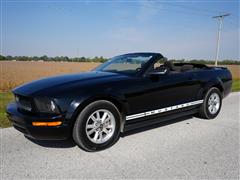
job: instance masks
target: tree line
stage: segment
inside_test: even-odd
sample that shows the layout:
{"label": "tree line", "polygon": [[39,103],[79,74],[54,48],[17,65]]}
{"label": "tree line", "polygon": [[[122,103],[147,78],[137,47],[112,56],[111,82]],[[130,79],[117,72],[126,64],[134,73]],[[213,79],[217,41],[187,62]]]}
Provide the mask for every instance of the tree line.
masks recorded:
{"label": "tree line", "polygon": [[6,56],[0,55],[0,61],[33,61],[54,61],[59,62],[63,61],[68,62],[104,62],[108,59],[101,57],[103,56],[97,57],[97,56],[92,58],[82,57],[77,57],[71,58],[67,56],[63,56],[49,57],[45,55],[43,56]]}
{"label": "tree line", "polygon": [[[99,57],[97,56],[92,58],[86,57],[75,57],[71,58],[67,56],[63,56],[49,57],[45,55],[43,56],[6,56],[0,55],[0,61],[50,61],[61,62],[61,61],[68,62],[98,62],[102,63],[108,60],[108,59],[101,56]],[[194,59],[190,60],[182,59],[176,60],[178,59],[169,59],[176,62],[187,62],[191,63],[208,64],[213,64],[216,62],[213,60],[204,60]],[[240,65],[240,61],[232,60],[221,60],[223,61],[219,61],[218,64],[223,65]]]}

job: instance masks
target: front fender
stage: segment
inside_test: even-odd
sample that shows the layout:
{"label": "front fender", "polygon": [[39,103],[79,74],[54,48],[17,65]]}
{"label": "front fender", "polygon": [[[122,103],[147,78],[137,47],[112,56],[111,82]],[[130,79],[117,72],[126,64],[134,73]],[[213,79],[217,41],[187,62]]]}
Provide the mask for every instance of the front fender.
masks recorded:
{"label": "front fender", "polygon": [[[128,111],[128,105],[126,100],[124,96],[120,94],[98,93],[100,94],[90,95],[91,94],[85,95],[81,95],[81,97],[77,98],[73,101],[71,103],[69,107],[65,116],[66,119],[71,122],[72,126],[73,125],[79,113],[89,104],[97,100],[107,100],[111,102],[116,105],[119,110],[121,114],[122,126],[124,126],[125,120],[125,116]],[[123,127],[120,128],[123,129]]]}

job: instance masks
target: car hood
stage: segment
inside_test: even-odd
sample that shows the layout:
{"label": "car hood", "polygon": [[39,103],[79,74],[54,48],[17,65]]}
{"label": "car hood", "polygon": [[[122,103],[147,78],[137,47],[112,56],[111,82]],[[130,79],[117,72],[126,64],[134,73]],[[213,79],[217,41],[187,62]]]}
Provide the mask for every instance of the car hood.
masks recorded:
{"label": "car hood", "polygon": [[51,90],[57,91],[63,88],[72,87],[77,84],[78,87],[82,85],[82,87],[86,87],[89,85],[98,84],[103,81],[114,79],[120,79],[118,78],[123,77],[125,76],[117,73],[104,72],[96,71],[92,71],[90,72],[74,74],[70,74],[52,77],[45,78],[27,83],[17,87],[13,89],[13,93],[25,96],[33,96],[39,94],[43,91],[53,91]]}

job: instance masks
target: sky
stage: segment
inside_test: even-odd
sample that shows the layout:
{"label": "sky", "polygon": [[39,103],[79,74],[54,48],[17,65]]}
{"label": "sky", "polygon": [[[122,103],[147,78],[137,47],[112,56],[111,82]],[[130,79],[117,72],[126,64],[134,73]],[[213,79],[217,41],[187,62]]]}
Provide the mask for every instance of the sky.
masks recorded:
{"label": "sky", "polygon": [[195,0],[173,1],[167,0],[157,1],[141,0],[143,1],[129,0],[100,0],[96,1],[58,0],[1,0],[1,49],[0,54],[16,56],[40,56],[44,55],[51,56],[88,57],[101,56],[109,58],[116,55],[133,52],[158,52],[170,59],[214,59],[216,54],[217,34],[220,21],[211,17],[223,13],[230,13],[231,15],[225,18],[223,24],[222,34],[219,58],[239,60],[239,1],[225,0],[226,1],[216,0]]}

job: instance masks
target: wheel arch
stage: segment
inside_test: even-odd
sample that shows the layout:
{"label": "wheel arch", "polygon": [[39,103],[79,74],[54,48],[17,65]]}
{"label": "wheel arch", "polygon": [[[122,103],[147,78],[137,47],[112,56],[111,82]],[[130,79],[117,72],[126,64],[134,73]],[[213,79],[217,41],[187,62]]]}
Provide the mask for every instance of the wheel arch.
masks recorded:
{"label": "wheel arch", "polygon": [[222,85],[221,84],[217,84],[212,86],[213,87],[215,87],[219,89],[223,97],[223,94],[224,90]]}
{"label": "wheel arch", "polygon": [[99,95],[84,97],[86,98],[81,98],[72,102],[66,114],[66,119],[70,120],[71,122],[71,126],[73,126],[75,122],[77,117],[86,106],[96,101],[101,100],[105,100],[110,102],[115,105],[117,109],[118,109],[121,116],[121,132],[123,131],[125,120],[125,116],[127,112],[127,108],[128,109],[126,101],[119,96],[106,94],[99,94]]}
{"label": "wheel arch", "polygon": [[224,94],[224,88],[222,80],[218,78],[214,79],[213,79],[209,81],[205,84],[203,86],[201,90],[202,91],[200,91],[198,96],[201,96],[199,97],[204,98],[205,94],[207,93],[209,89],[215,87],[219,89],[222,95],[223,98]]}

